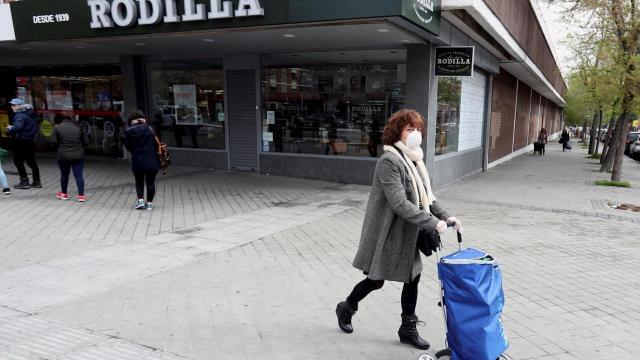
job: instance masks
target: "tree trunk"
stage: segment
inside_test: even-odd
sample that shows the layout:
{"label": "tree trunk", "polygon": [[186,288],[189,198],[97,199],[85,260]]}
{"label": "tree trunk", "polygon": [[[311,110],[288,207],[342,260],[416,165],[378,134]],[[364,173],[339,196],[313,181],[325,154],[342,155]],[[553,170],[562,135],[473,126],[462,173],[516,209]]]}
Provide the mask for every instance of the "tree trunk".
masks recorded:
{"label": "tree trunk", "polygon": [[607,152],[606,157],[601,167],[600,172],[612,172],[613,167],[618,147],[618,142],[621,136],[620,135],[621,132],[623,119],[626,115],[622,114],[618,119],[616,123],[615,130],[612,137],[609,142],[609,148]]}
{"label": "tree trunk", "polygon": [[599,146],[600,140],[599,141],[600,136],[602,123],[603,116],[603,112],[601,109],[599,112],[598,120],[598,124],[596,136],[595,144],[595,152],[593,152],[597,155],[599,150]]}
{"label": "tree trunk", "polygon": [[597,139],[596,130],[597,132],[598,115],[598,111],[596,111],[593,118],[591,125],[590,136],[589,147],[588,154],[590,155],[594,153],[595,146]]}
{"label": "tree trunk", "polygon": [[609,143],[610,141],[611,136],[616,123],[616,120],[614,115],[612,115],[609,124],[607,132],[605,136],[605,140],[603,142],[603,148],[602,155],[600,161],[601,164],[603,164],[607,155],[609,149],[611,148]]}
{"label": "tree trunk", "polygon": [[631,116],[626,113],[620,126],[621,126],[620,136],[617,144],[618,146],[612,171],[612,176],[611,181],[621,181],[622,166],[624,159],[624,154],[626,146],[626,140],[628,135],[629,127],[629,117]]}

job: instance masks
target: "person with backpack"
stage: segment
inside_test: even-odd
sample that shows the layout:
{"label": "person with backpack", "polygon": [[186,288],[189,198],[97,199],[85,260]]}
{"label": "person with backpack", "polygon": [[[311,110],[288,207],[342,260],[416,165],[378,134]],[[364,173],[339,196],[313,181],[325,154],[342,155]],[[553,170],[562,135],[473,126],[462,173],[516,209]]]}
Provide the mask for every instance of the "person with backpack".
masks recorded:
{"label": "person with backpack", "polygon": [[[10,102],[14,114],[13,125],[7,128],[7,133],[11,136],[15,136],[14,145],[14,163],[18,171],[20,178],[20,182],[14,186],[17,189],[42,188],[40,174],[35,155],[36,151],[35,144],[35,140],[38,133],[38,127],[33,108],[30,104],[26,104],[21,98],[13,98]],[[25,161],[32,171],[33,182],[29,184],[29,179],[24,165]]]}
{"label": "person with backpack", "polygon": [[545,148],[548,141],[548,134],[546,129],[542,128],[539,133],[537,139],[536,143],[538,144],[541,155],[545,155]]}
{"label": "person with backpack", "polygon": [[[155,184],[157,173],[161,168],[158,144],[156,138],[148,124],[146,115],[140,110],[133,110],[129,116],[127,121],[129,126],[124,135],[124,143],[126,148],[131,154],[132,171],[135,178],[137,199],[135,209],[142,210],[152,210],[156,189]],[[146,203],[144,193],[145,185],[147,190]]]}
{"label": "person with backpack", "polygon": [[421,255],[422,247],[420,233],[432,234],[445,232],[449,224],[458,230],[462,229],[460,221],[446,212],[440,205],[432,191],[429,176],[423,159],[424,155],[421,146],[425,132],[425,122],[421,114],[414,110],[404,109],[392,115],[383,132],[384,153],[377,162],[362,229],[358,250],[353,263],[354,267],[363,271],[366,278],[357,284],[345,300],[337,304],[336,311],[339,329],[347,333],[353,332],[352,317],[358,309],[358,304],[372,292],[381,288],[386,280],[403,283],[401,299],[401,325],[398,331],[400,341],[422,350],[428,349],[431,345],[419,335],[416,325],[420,322],[415,312],[418,298],[418,286],[422,269]]}
{"label": "person with backpack", "polygon": [[56,197],[61,200],[68,200],[68,186],[70,171],[73,170],[78,192],[77,199],[78,202],[85,202],[84,183],[83,173],[85,148],[89,143],[89,138],[78,123],[72,119],[71,114],[64,113],[58,116],[57,123],[54,128],[52,140],[57,146],[57,159],[60,171],[60,177],[61,191],[56,194]]}

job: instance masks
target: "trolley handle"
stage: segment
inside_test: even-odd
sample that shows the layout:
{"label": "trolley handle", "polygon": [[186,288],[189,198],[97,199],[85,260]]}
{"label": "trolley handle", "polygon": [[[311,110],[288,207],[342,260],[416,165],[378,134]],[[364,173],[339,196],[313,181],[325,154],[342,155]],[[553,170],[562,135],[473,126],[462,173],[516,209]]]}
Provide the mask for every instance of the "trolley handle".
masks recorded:
{"label": "trolley handle", "polygon": [[[462,233],[459,231],[457,231],[457,240],[459,244],[462,244]],[[447,224],[448,228],[451,228],[455,226],[455,224]]]}

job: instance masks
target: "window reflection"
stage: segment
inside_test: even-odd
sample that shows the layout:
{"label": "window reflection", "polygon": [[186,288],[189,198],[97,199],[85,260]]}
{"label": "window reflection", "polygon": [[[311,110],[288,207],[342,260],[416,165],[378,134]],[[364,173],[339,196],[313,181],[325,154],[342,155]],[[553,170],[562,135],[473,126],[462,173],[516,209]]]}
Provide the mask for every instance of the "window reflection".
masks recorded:
{"label": "window reflection", "polygon": [[371,157],[378,157],[382,152],[382,131],[390,115],[404,106],[406,87],[406,69],[404,53],[388,57],[402,59],[397,62],[380,57],[380,61],[375,63],[371,60],[358,64],[343,63],[337,64],[320,62],[328,56],[320,54],[304,54],[306,64],[290,65],[268,65],[263,68],[263,77],[262,88],[264,107],[263,118],[263,152],[276,152]]}
{"label": "window reflection", "polygon": [[221,63],[208,61],[174,62],[154,62],[150,63],[151,71],[151,85],[153,101],[152,118],[152,125],[158,136],[170,146],[179,147],[215,149],[225,149],[224,77]]}
{"label": "window reflection", "polygon": [[51,71],[52,75],[20,76],[16,78],[17,88],[16,96],[33,105],[37,117],[39,128],[39,147],[51,147],[50,140],[56,116],[63,112],[75,117],[90,138],[90,143],[87,148],[88,152],[109,155],[116,157],[122,157],[123,153],[121,137],[124,130],[124,126],[121,114],[124,105],[122,79],[121,75],[90,75],[94,73],[106,73],[105,69],[94,69],[90,68],[72,69],[61,68],[55,71]]}

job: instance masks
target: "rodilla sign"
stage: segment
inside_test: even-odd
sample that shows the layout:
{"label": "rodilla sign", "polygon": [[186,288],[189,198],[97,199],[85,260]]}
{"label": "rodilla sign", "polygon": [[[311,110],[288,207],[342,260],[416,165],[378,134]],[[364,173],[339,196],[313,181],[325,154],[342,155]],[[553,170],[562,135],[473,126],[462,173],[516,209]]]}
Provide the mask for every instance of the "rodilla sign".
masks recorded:
{"label": "rodilla sign", "polygon": [[229,19],[235,17],[264,16],[265,12],[261,5],[259,0],[242,0],[234,7],[232,1],[210,0],[209,4],[196,4],[194,0],[183,0],[182,12],[178,13],[176,0],[114,0],[110,3],[106,0],[88,0],[86,4],[90,7],[91,17],[90,27],[94,29],[120,27],[128,27],[136,25],[155,25],[161,23],[178,23],[184,21],[198,21],[222,19]]}
{"label": "rodilla sign", "polygon": [[202,31],[238,28],[327,22],[396,17],[405,19],[437,35],[440,23],[440,0],[231,0],[69,0],[61,1],[41,0],[11,1],[11,12],[17,41],[37,41],[142,35]]}

